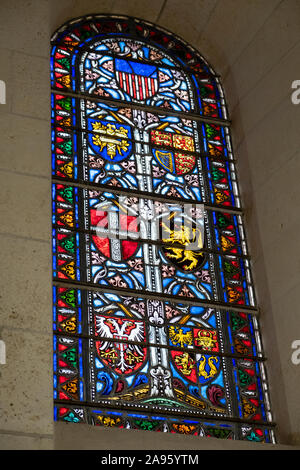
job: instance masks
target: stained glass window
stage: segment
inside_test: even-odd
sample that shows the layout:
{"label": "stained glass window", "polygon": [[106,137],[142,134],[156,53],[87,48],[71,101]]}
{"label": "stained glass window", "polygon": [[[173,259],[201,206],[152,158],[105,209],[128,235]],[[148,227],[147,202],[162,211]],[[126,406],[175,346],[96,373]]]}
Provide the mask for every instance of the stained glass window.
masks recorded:
{"label": "stained glass window", "polygon": [[[74,20],[60,28],[52,38],[51,68],[52,105],[53,249],[54,399],[55,420],[87,423],[95,425],[267,442],[275,442],[274,429],[270,408],[263,350],[261,345],[256,302],[230,135],[230,123],[219,78],[204,58],[184,41],[161,28],[135,18],[95,15]],[[180,223],[184,206],[184,224]]]}

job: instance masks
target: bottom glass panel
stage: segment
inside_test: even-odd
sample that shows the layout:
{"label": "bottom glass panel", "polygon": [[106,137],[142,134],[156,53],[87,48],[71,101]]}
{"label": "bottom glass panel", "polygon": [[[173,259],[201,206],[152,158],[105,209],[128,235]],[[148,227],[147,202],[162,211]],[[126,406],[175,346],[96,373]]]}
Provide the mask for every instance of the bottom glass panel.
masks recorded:
{"label": "bottom glass panel", "polygon": [[275,443],[274,432],[272,428],[253,424],[250,425],[242,423],[224,422],[217,420],[207,420],[182,417],[167,417],[163,415],[157,414],[131,412],[121,411],[114,411],[90,407],[78,407],[66,405],[67,406],[55,406],[54,411],[54,415],[55,421],[60,421],[91,424],[92,425],[113,428],[133,429],[160,432],[166,432],[203,437],[211,437],[224,439],[254,441],[254,442]]}
{"label": "bottom glass panel", "polygon": [[263,356],[259,338],[256,318],[242,312],[222,311],[206,307],[129,296],[89,290],[55,286],[53,290],[54,362],[54,397],[56,404],[65,407],[88,407],[115,408],[116,412],[164,413],[170,416],[183,416],[187,419],[235,421],[260,426],[269,426],[272,421]]}

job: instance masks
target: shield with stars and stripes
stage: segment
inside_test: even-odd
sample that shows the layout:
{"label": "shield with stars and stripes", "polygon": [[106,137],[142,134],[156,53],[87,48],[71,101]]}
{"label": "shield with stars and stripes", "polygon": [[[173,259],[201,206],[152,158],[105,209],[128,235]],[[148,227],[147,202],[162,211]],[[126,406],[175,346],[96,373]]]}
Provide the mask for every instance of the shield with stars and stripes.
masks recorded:
{"label": "shield with stars and stripes", "polygon": [[115,59],[115,73],[117,82],[122,90],[136,100],[143,101],[153,96],[157,93],[159,85],[157,67],[155,66],[137,62],[129,61],[122,59]]}

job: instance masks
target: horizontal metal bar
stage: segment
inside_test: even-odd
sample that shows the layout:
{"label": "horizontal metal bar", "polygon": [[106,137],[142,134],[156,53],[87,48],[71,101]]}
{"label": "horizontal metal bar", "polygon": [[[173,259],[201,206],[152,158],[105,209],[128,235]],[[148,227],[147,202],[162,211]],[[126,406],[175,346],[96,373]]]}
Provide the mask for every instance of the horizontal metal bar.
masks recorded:
{"label": "horizontal metal bar", "polygon": [[[121,343],[128,344],[137,345],[143,348],[151,348],[166,349],[170,351],[173,350],[191,353],[192,354],[204,354],[214,356],[222,357],[232,359],[248,360],[260,362],[264,362],[268,359],[264,356],[242,355],[238,354],[228,353],[220,351],[216,352],[201,348],[189,347],[182,347],[170,345],[166,345],[148,342],[140,342],[127,340],[118,338],[119,339],[98,336],[93,334],[87,334],[79,333],[69,334],[62,331],[53,330],[53,334],[57,336],[64,337],[98,341],[107,341],[111,343]],[[162,325],[154,325],[148,319],[135,318],[135,320],[145,323],[150,326],[158,328],[164,328],[167,326],[185,326],[178,323],[166,323]],[[199,327],[204,327],[202,326],[199,323]]]}
{"label": "horizontal metal bar", "polygon": [[[125,289],[118,289],[112,286],[110,286],[108,290],[121,296],[128,295],[135,297],[142,297],[146,299],[150,299],[164,301],[174,303],[174,302],[182,304],[192,305],[193,306],[197,305],[205,307],[230,311],[235,311],[250,314],[255,316],[259,316],[259,310],[257,307],[237,305],[238,304],[228,304],[224,302],[209,300],[202,300],[195,298],[181,297],[181,296],[162,293],[152,292],[144,290],[130,289],[130,291]],[[98,292],[107,292],[108,288],[102,286],[80,281],[72,281],[60,279],[53,279],[53,285],[61,287],[66,287],[70,288],[81,289]]]}
{"label": "horizontal metal bar", "polygon": [[218,212],[229,213],[240,215],[242,215],[244,211],[240,208],[235,208],[231,206],[227,207],[220,207],[217,205],[203,203],[203,202],[190,199],[173,198],[169,196],[162,196],[151,193],[145,191],[135,190],[125,188],[121,188],[108,185],[98,184],[80,180],[77,181],[57,176],[52,178],[52,182],[58,184],[65,184],[71,186],[98,191],[102,191],[111,192],[118,194],[123,194],[133,196],[139,198],[149,199],[165,203],[185,204],[198,205],[204,206],[205,209],[209,210],[213,210]]}
{"label": "horizontal metal bar", "polygon": [[93,95],[85,93],[79,92],[72,92],[55,88],[51,88],[51,93],[92,101],[109,104],[108,105],[141,110],[145,112],[149,112],[153,114],[164,115],[168,115],[175,116],[181,119],[186,119],[224,126],[230,126],[231,122],[225,119],[221,119],[204,116],[187,112],[181,112],[165,109],[167,108],[162,108],[139,104],[115,99],[116,100],[111,100],[110,98],[104,97],[99,98]]}
{"label": "horizontal metal bar", "polygon": [[112,410],[116,411],[118,409],[124,411],[132,410],[141,413],[149,413],[163,416],[167,419],[175,416],[184,418],[193,416],[199,419],[218,421],[239,424],[246,424],[252,426],[262,426],[268,428],[273,428],[277,425],[275,422],[271,421],[266,422],[257,420],[253,421],[236,417],[229,417],[221,414],[217,415],[217,412],[213,415],[203,412],[194,410],[171,409],[173,410],[164,409],[149,405],[142,405],[127,403],[120,403],[116,401],[110,402],[107,400],[100,401],[94,403],[85,401],[73,400],[63,400],[55,399],[54,403],[58,405],[67,405],[75,407],[84,407],[93,408],[96,410],[102,407],[108,410]]}

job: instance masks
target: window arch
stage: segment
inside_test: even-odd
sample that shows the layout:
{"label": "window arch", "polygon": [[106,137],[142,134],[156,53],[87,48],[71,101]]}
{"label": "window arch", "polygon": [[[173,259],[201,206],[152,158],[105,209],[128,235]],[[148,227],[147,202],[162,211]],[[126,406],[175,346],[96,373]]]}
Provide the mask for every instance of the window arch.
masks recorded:
{"label": "window arch", "polygon": [[273,424],[269,403],[263,353],[259,333],[256,303],[244,230],[243,217],[230,138],[230,124],[219,78],[205,59],[183,40],[163,29],[139,19],[121,16],[92,15],[74,20],[64,25],[53,35],[51,58],[52,114],[54,384],[55,419],[100,425],[269,442],[274,442]]}

